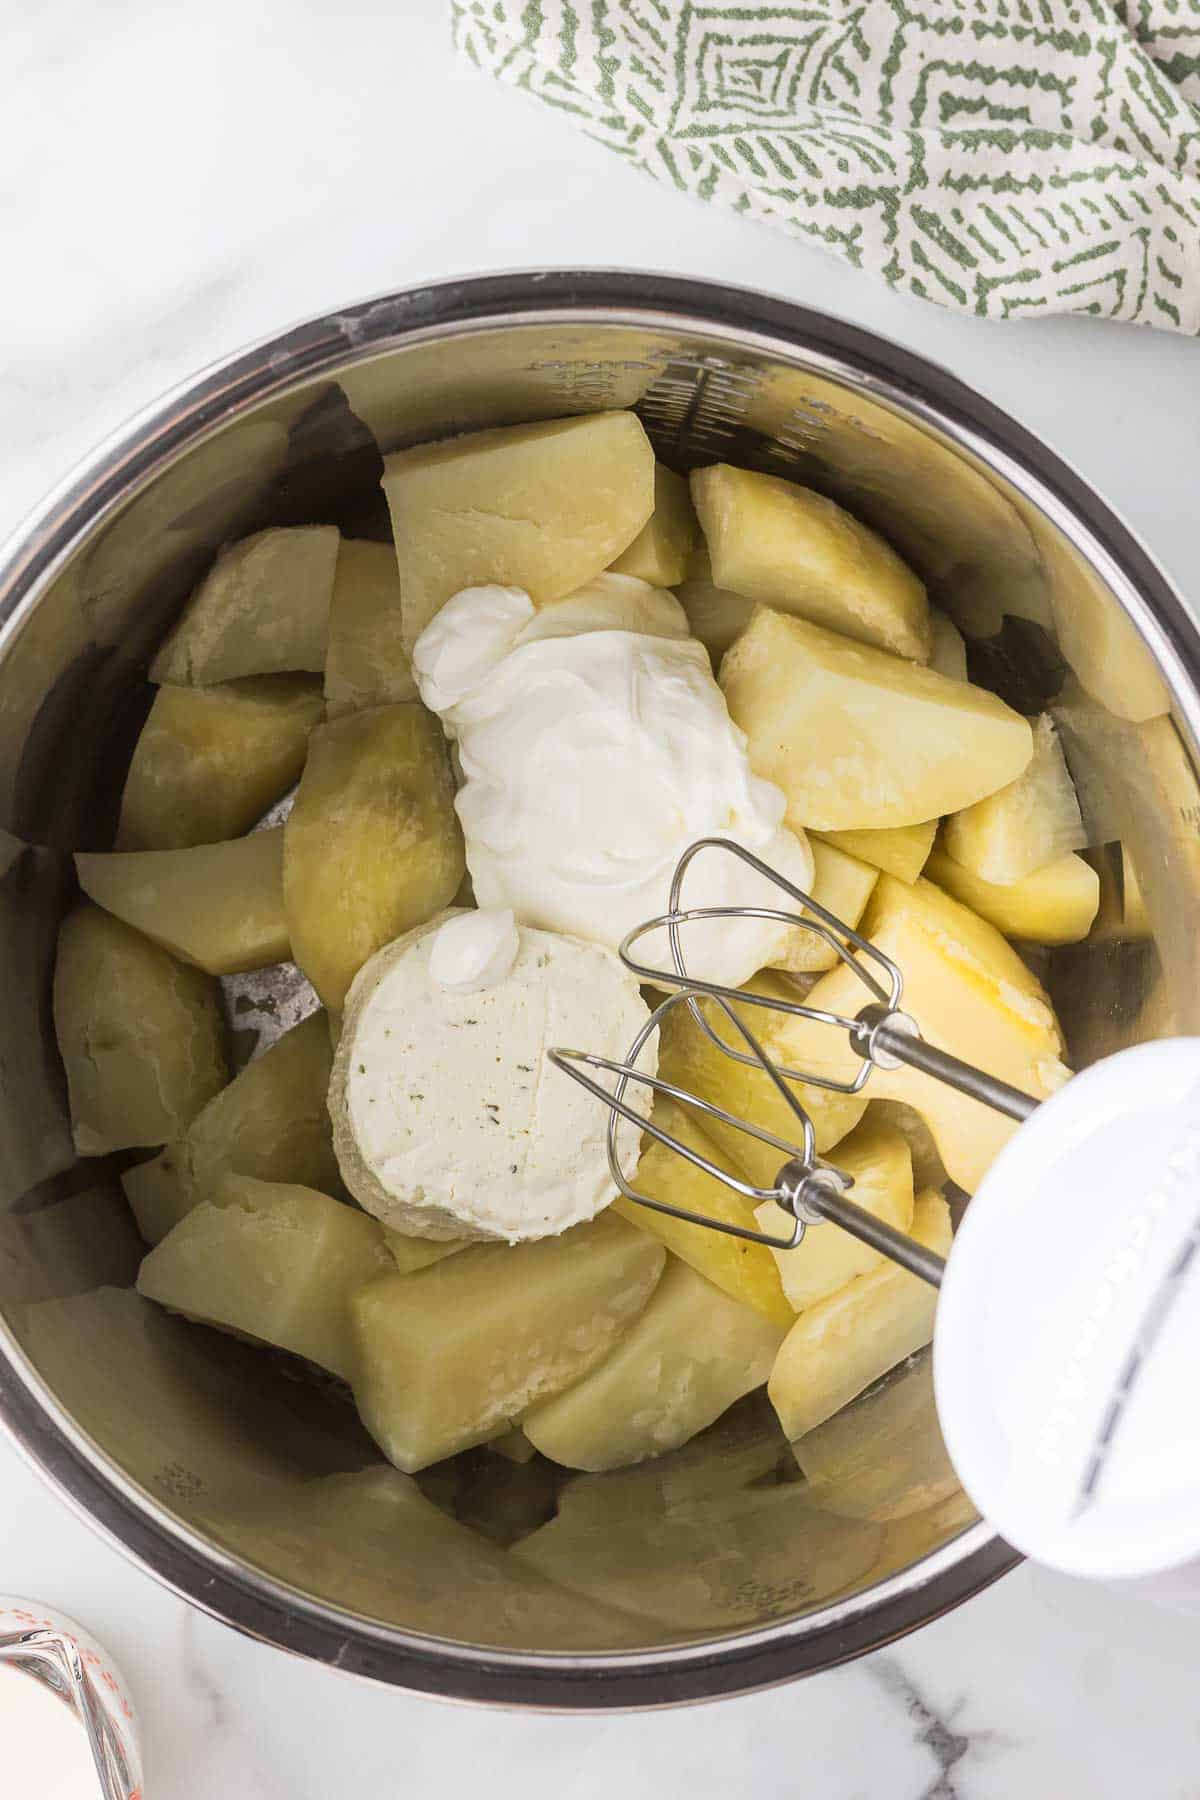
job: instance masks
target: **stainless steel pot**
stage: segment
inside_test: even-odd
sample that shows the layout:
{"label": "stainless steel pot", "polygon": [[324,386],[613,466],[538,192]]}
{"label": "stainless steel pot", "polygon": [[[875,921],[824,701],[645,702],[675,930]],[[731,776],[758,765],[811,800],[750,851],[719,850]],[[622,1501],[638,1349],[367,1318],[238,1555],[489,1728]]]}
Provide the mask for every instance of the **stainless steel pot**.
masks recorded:
{"label": "stainless steel pot", "polygon": [[[1190,756],[1200,728],[1200,640],[1177,595],[1104,504],[1026,432],[943,372],[866,333],[760,295],[653,276],[555,273],[496,277],[402,292],[305,325],[204,375],[139,419],[70,479],[9,547],[0,578],[0,1413],[27,1454],[103,1532],[193,1603],[273,1643],[391,1683],[458,1697],[555,1708],[658,1705],[753,1688],[828,1666],[886,1642],[970,1596],[1016,1559],[971,1513],[946,1467],[919,1361],[858,1403],[853,1434],[832,1437],[800,1473],[760,1408],[745,1405],[698,1444],[646,1472],[578,1479],[553,1492],[546,1473],[473,1459],[414,1484],[382,1467],[345,1403],[240,1345],[159,1314],[129,1291],[139,1248],[115,1185],[116,1164],[74,1161],[46,1003],[57,919],[71,888],[69,851],[108,844],[125,760],[148,701],[147,656],[220,541],[266,523],[331,519],[357,535],[386,532],[377,491],[380,449],[479,426],[609,407],[636,407],[665,459],[682,468],[718,457],[797,476],[841,498],[890,535],[972,637],[975,672],[1027,710],[1054,705],[1105,873],[1105,908],[1091,944],[1043,958],[1077,1061],[1170,1030],[1196,1030],[1200,802]],[[1143,891],[1149,930],[1121,884],[1132,869]]]}

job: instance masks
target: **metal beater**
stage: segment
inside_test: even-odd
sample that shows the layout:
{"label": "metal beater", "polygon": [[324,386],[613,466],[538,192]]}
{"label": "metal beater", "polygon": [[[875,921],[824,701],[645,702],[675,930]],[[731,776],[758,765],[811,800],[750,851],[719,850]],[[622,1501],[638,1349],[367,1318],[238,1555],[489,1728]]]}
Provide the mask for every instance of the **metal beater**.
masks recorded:
{"label": "metal beater", "polygon": [[[1016,1120],[1025,1121],[1040,1104],[1036,1099],[924,1041],[917,1022],[902,1010],[903,973],[886,954],[749,851],[730,840],[712,836],[693,842],[680,857],[672,877],[668,912],[638,926],[620,943],[619,956],[640,982],[676,990],[651,1013],[623,1062],[563,1046],[548,1050],[550,1060],[609,1108],[608,1159],[613,1181],[631,1201],[682,1220],[777,1249],[796,1248],[810,1225],[830,1221],[934,1286],[941,1286],[945,1260],[848,1199],[854,1178],[817,1155],[813,1124],[790,1083],[798,1082],[848,1094],[860,1093],[874,1069],[907,1065]],[[687,973],[680,928],[701,920],[746,917],[777,921],[815,933],[862,982],[869,1000],[854,1018],[706,981]],[[797,1121],[794,1143],[636,1066],[642,1050],[673,1008],[686,1004],[711,1042],[734,1060],[761,1069],[785,1100]],[[639,1192],[623,1175],[616,1153],[617,1117],[628,1119],[661,1143],[753,1203],[774,1200],[791,1221],[790,1235],[778,1236],[689,1211]],[[785,1158],[772,1188],[757,1187],[705,1158],[637,1109],[625,1096],[631,1082],[716,1118],[778,1149]],[[734,1004],[790,1014],[845,1031],[860,1064],[848,1081],[780,1065],[769,1056]],[[680,909],[683,879],[694,858],[705,851],[736,856],[799,905],[799,911],[753,906]],[[652,967],[635,958],[634,948],[651,933],[666,930],[673,967]],[[714,1032],[698,1000],[711,999],[739,1036],[743,1049]],[[585,1072],[590,1068],[617,1077],[611,1089]]]}

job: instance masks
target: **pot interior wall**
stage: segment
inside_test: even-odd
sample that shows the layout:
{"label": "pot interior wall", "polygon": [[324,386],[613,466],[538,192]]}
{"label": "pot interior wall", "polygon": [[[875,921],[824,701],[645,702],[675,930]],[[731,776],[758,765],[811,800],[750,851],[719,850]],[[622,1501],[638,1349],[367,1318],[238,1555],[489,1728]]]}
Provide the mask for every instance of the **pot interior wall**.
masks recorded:
{"label": "pot interior wall", "polygon": [[[522,1468],[475,1452],[412,1482],[383,1465],[342,1394],[242,1345],[157,1312],[130,1289],[140,1248],[116,1183],[120,1160],[74,1161],[47,1001],[58,917],[73,891],[69,852],[109,845],[126,759],[148,704],[147,658],[221,541],[268,523],[332,521],[354,535],[388,535],[377,486],[381,450],[464,429],[611,407],[636,407],[664,460],[681,469],[719,459],[795,476],[832,494],[890,536],[969,635],[973,673],[1026,711],[1054,707],[1100,857],[1106,896],[1093,942],[1040,957],[1079,1065],[1124,1043],[1195,1028],[1199,795],[1166,688],[1079,533],[1073,544],[1031,498],[924,422],[798,348],[783,360],[714,332],[588,322],[516,325],[395,346],[236,419],[153,474],[116,515],[79,537],[52,579],[9,617],[0,659],[0,1316],[60,1413],[146,1497],[231,1554],[315,1598],[406,1631],[490,1647],[591,1652],[715,1637],[769,1621],[817,1615],[832,1598],[883,1583],[974,1521],[940,1446],[925,1359],[906,1366],[823,1432],[801,1471],[762,1401],[751,1399],[677,1456],[624,1474],[564,1478],[539,1460]],[[1125,917],[1119,840],[1139,877],[1150,926]]]}

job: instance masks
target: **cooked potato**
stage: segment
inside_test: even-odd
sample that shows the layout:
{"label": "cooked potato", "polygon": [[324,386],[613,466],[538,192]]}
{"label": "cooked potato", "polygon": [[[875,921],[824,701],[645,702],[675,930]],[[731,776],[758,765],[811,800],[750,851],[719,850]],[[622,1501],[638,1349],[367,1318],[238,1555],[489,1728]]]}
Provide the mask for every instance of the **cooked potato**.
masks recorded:
{"label": "cooked potato", "polygon": [[[802,1312],[785,1340],[769,1379],[768,1391],[786,1436],[795,1441],[824,1422],[890,1369],[932,1340],[937,1290],[889,1260]],[[941,1195],[925,1192],[915,1202],[911,1236],[943,1257],[950,1251],[951,1233],[949,1210]]]}
{"label": "cooked potato", "polygon": [[[629,1222],[662,1243],[722,1291],[771,1322],[787,1326],[792,1316],[768,1247],[684,1221],[619,1196],[612,1205]],[[649,1197],[755,1231],[754,1203],[647,1135],[632,1185]],[[662,1093],[654,1101],[654,1122],[718,1166],[731,1169],[746,1181],[745,1172],[717,1147],[701,1127],[696,1109],[679,1105]],[[779,1213],[777,1231],[786,1232],[787,1220]],[[777,1169],[787,1159],[776,1151]]]}
{"label": "cooked potato", "polygon": [[382,1226],[384,1241],[397,1271],[403,1274],[414,1273],[466,1248],[469,1239],[439,1241],[412,1237],[391,1227]]}
{"label": "cooked potato", "polygon": [[339,548],[332,594],[324,687],[327,715],[331,719],[363,708],[417,699],[417,690],[404,644],[400,581],[395,550],[391,544],[343,539]]}
{"label": "cooked potato", "polygon": [[938,846],[927,863],[927,878],[1008,936],[1053,946],[1084,940],[1099,910],[1100,882],[1097,872],[1077,854],[1067,853],[1020,879],[1006,884],[993,884],[970,872]]}
{"label": "cooked potato", "polygon": [[962,634],[952,619],[946,614],[937,609],[931,609],[931,652],[929,658],[929,666],[939,673],[953,679],[964,681],[968,680],[966,645]]}
{"label": "cooked potato", "polygon": [[1034,750],[1030,762],[1015,781],[945,820],[942,848],[959,864],[986,883],[1001,885],[1015,883],[1087,844],[1078,800],[1052,719],[1044,714],[1032,721]]}
{"label": "cooked potato", "polygon": [[[815,870],[810,892],[814,900],[851,928],[857,926],[877,880],[879,871],[833,845],[814,838],[809,841]],[[839,959],[836,951],[815,932],[797,932],[792,935],[785,954],[776,965],[793,973],[819,972],[833,968]]]}
{"label": "cooked potato", "polygon": [[486,1447],[491,1452],[518,1466],[523,1466],[530,1462],[537,1454],[535,1447],[526,1436],[520,1427],[515,1427],[490,1440]]}
{"label": "cooked potato", "polygon": [[563,1466],[594,1471],[623,1467],[678,1448],[720,1416],[737,1398],[766,1382],[786,1329],[731,1299],[676,1257],[670,1257],[648,1304],[607,1358],[579,1382],[525,1414],[523,1432],[536,1449]]}
{"label": "cooked potato", "polygon": [[436,719],[417,703],[406,703],[349,714],[314,730],[295,804],[285,826],[283,890],[293,955],[327,1007],[340,1012],[353,977],[374,952],[448,905],[466,872],[462,835],[453,804],[453,789],[445,742]]}
{"label": "cooked potato", "polygon": [[159,690],[134,751],[123,794],[116,846],[121,851],[180,849],[242,836],[294,784],[302,770],[309,731],[322,717],[320,682],[306,675],[275,675],[204,687],[163,686]]}
{"label": "cooked potato", "polygon": [[634,540],[610,566],[614,572],[629,575],[661,587],[674,587],[683,580],[690,557],[698,539],[699,531],[686,479],[656,463],[654,474],[654,512]]}
{"label": "cooked potato", "polygon": [[706,540],[715,584],[866,643],[924,663],[932,645],[929,608],[923,583],[880,536],[826,497],[781,478],[720,464],[692,473],[692,496]]}
{"label": "cooked potato", "polygon": [[[676,1005],[664,1020],[659,1035],[659,1074],[666,1080],[793,1143],[798,1141],[799,1121],[763,1071],[737,1063],[709,1039],[692,1016],[689,1005]],[[854,1128],[866,1110],[867,1096],[842,1094],[812,1085],[793,1083],[797,1098],[813,1122],[817,1151],[825,1152]],[[786,1157],[779,1150],[706,1114],[704,1128],[733,1166],[745,1169],[756,1186],[772,1187]],[[744,1020],[766,1050],[778,1063],[790,1064],[786,1045],[795,1022],[772,1010],[748,1006]],[[763,972],[746,985],[748,991],[796,1000],[798,991],[785,977]],[[717,1035],[736,1049],[746,1049],[739,1035],[713,1002],[707,1005],[705,1015]]]}
{"label": "cooked potato", "polygon": [[959,1484],[939,1429],[932,1382],[932,1358],[923,1357],[795,1442],[793,1453],[811,1493],[824,1510],[838,1516],[887,1523],[939,1506],[959,1492]]}
{"label": "cooked potato", "polygon": [[469,586],[492,583],[523,588],[537,605],[562,597],[603,571],[632,543],[655,510],[654,456],[643,427],[633,413],[615,411],[480,432],[396,453],[386,458],[383,485],[391,513],[401,580],[406,650],[450,597]]}
{"label": "cooked potato", "polygon": [[325,1016],[318,1011],[284,1034],[269,1050],[253,1061],[200,1111],[182,1138],[168,1146],[157,1159],[126,1171],[121,1180],[143,1238],[155,1244],[199,1201],[211,1199],[222,1177],[231,1171],[267,1181],[304,1184],[328,1193],[341,1191],[326,1100],[332,1059]]}
{"label": "cooked potato", "polygon": [[390,1461],[409,1473],[501,1434],[537,1403],[585,1376],[616,1344],[646,1304],[661,1274],[666,1255],[659,1245],[608,1212],[559,1236],[522,1244],[476,1246],[413,1275],[390,1274],[359,1289],[350,1302],[356,1349],[352,1386],[363,1422]]}
{"label": "cooked potato", "polygon": [[788,823],[823,831],[914,825],[966,806],[1016,779],[1032,757],[1032,732],[1027,722],[991,693],[762,606],[722,662],[720,679],[733,720],[748,734],[750,759],[757,773],[778,783],[788,797]]}
{"label": "cooked potato", "polygon": [[[893,959],[904,973],[903,1009],[915,1019],[926,1039],[1039,1099],[1049,1096],[1068,1076],[1060,1061],[1061,1037],[1051,1004],[1037,980],[997,930],[925,878],[909,886],[882,875],[861,923],[861,933]],[[950,1178],[970,1192],[1017,1127],[1013,1121],[926,1075],[903,1067],[873,1070],[867,1087],[872,1099],[905,1100],[925,1118]],[[838,1079],[848,1077],[860,1062],[844,1033],[803,1020],[792,1020],[784,1051],[795,1064]],[[808,995],[809,1006],[855,1017],[867,998],[861,982],[851,971],[840,967],[820,979]]]}
{"label": "cooked potato", "polygon": [[324,667],[331,595],[340,534],[331,526],[310,526],[266,530],[226,548],[189,600],[182,615],[150,666],[151,680],[179,685],[211,685],[249,676],[295,671],[320,672]]}
{"label": "cooked potato", "polygon": [[691,631],[707,648],[714,665],[718,666],[725,652],[748,623],[757,605],[752,599],[715,586],[706,547],[701,546],[690,558],[686,578],[676,587],[676,594],[687,615]]}
{"label": "cooked potato", "polygon": [[95,906],[83,904],[66,917],[59,932],[53,996],[55,1030],[67,1077],[73,1138],[78,1153],[91,1156],[134,1146],[158,1145],[179,1135],[227,1080],[223,1025],[215,985],[200,971],[184,966],[139,932]]}
{"label": "cooked potato", "polygon": [[283,829],[277,828],[221,843],[200,845],[178,850],[76,854],[79,884],[91,899],[183,960],[218,976],[252,970],[288,959],[291,950],[283,901]]}
{"label": "cooked potato", "polygon": [[900,1132],[907,1144],[911,1159],[914,1193],[930,1187],[942,1191],[947,1180],[947,1173],[928,1125],[917,1109],[901,1101],[874,1098],[870,1103],[866,1116],[867,1120],[876,1120]]}
{"label": "cooked potato", "polygon": [[[868,1115],[830,1154],[829,1161],[854,1180],[846,1198],[884,1222],[906,1233],[912,1224],[914,1200],[913,1169],[907,1142],[899,1131]],[[798,1313],[836,1292],[849,1281],[879,1265],[883,1255],[831,1223],[810,1226],[796,1249],[773,1251],[785,1295],[792,1309]],[[758,1222],[767,1230],[778,1231],[779,1209],[771,1202],[757,1209]]]}
{"label": "cooked potato", "polygon": [[848,830],[823,833],[820,838],[810,836],[810,843],[824,841],[874,867],[909,883],[915,881],[924,867],[933,846],[939,823],[936,818],[924,823],[879,830]]}
{"label": "cooked potato", "polygon": [[140,1294],[188,1317],[292,1352],[348,1380],[352,1366],[348,1299],[355,1290],[393,1267],[377,1222],[356,1209],[305,1186],[271,1183],[240,1175],[226,1175],[209,1201],[201,1202],[143,1259],[136,1282]]}

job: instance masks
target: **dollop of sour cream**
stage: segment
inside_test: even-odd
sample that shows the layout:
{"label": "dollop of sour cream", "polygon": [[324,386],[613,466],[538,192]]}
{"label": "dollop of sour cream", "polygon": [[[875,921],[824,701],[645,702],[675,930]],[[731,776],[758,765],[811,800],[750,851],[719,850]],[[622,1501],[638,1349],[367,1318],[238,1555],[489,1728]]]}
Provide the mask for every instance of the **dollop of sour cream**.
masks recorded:
{"label": "dollop of sour cream", "polygon": [[433,940],[429,957],[429,977],[435,985],[450,992],[465,993],[480,992],[501,983],[512,969],[519,951],[519,935],[511,909],[481,909],[463,913],[448,920],[441,926]]}

